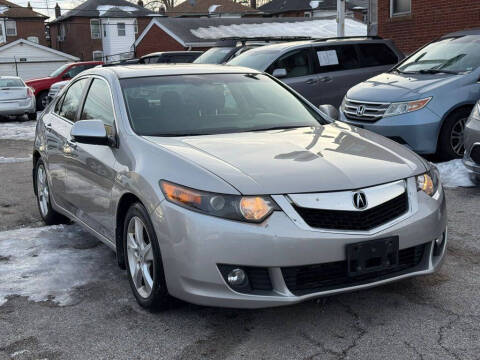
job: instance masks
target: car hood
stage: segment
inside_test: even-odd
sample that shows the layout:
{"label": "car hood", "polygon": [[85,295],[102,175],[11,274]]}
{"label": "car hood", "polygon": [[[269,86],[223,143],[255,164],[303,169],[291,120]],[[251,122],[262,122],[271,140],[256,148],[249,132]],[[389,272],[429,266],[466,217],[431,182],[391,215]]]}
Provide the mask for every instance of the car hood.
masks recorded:
{"label": "car hood", "polygon": [[[243,194],[277,194],[315,192],[358,189],[402,179],[425,172],[426,166],[419,156],[402,146],[377,134],[342,123],[336,122],[332,124],[316,128],[301,128],[286,130],[185,137],[180,138],[146,137],[146,139],[188,161],[193,162],[223,179]],[[199,184],[199,188],[205,188],[206,184]]]}
{"label": "car hood", "polygon": [[463,75],[439,74],[405,74],[383,73],[357,85],[350,89],[347,93],[347,97],[354,100],[386,102],[395,102],[407,100],[414,100],[423,96],[427,97],[432,95],[432,92],[438,88],[461,79]]}
{"label": "car hood", "polygon": [[52,80],[52,78],[50,77],[43,77],[45,78],[41,78],[31,79],[24,82],[29,86],[31,86],[48,82],[51,82]]}

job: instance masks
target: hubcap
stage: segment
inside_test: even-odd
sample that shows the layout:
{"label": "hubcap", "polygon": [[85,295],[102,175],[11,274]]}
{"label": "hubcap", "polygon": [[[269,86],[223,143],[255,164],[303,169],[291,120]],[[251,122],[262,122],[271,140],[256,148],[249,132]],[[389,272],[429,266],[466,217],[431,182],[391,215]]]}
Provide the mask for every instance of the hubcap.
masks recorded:
{"label": "hubcap", "polygon": [[464,118],[463,119],[459,119],[454,125],[452,129],[450,140],[450,145],[456,155],[461,156],[463,156],[465,150],[464,143],[464,138],[463,138],[465,126],[467,120],[468,119]]}
{"label": "hubcap", "polygon": [[48,215],[49,193],[48,183],[47,181],[45,169],[43,165],[39,165],[37,172],[37,197],[39,204],[40,210],[43,217],[45,217]]}
{"label": "hubcap", "polygon": [[135,216],[129,220],[127,235],[127,251],[129,270],[134,284],[138,294],[144,298],[149,297],[152,291],[153,285],[153,273],[154,269],[153,252],[150,240],[144,224],[140,218]]}

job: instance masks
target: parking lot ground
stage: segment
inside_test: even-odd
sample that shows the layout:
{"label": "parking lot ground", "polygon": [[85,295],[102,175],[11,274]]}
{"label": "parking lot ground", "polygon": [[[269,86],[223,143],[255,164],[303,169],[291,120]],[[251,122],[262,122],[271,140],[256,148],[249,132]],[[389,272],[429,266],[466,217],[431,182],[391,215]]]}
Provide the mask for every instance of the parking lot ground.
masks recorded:
{"label": "parking lot ground", "polygon": [[436,274],[407,280],[367,290],[324,298],[287,307],[258,310],[240,310],[203,307],[179,302],[168,311],[151,314],[138,306],[130,290],[126,273],[117,268],[114,253],[75,225],[56,227],[41,227],[32,189],[30,152],[31,142],[0,140],[0,157],[26,160],[0,162],[0,359],[322,359],[480,359],[480,188],[463,188],[447,189],[449,220],[449,242],[444,266]]}

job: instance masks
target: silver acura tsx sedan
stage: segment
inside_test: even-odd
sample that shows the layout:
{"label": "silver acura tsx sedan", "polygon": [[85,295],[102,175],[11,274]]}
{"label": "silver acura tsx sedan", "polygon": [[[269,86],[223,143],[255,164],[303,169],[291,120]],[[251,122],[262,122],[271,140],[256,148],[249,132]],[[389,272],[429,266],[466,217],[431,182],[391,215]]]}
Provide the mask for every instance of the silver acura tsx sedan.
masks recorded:
{"label": "silver acura tsx sedan", "polygon": [[56,224],[71,218],[116,251],[119,266],[127,269],[131,287],[139,304],[148,308],[163,308],[172,296],[192,303],[225,307],[254,308],[292,304],[315,297],[370,287],[413,276],[432,273],[440,266],[447,242],[445,198],[435,167],[404,147],[379,135],[333,120],[284,84],[265,74],[247,68],[192,64],[173,66],[156,65],[97,68],[82,73],[72,80],[46,109],[38,122],[34,150],[34,187],[40,213],[47,224]]}

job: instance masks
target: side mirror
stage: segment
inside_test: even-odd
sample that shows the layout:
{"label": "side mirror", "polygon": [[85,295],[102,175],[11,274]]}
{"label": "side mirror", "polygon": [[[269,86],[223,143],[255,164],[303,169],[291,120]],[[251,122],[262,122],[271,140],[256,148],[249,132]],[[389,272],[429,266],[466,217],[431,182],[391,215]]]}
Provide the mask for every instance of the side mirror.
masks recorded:
{"label": "side mirror", "polygon": [[323,104],[325,105],[320,105],[318,106],[319,110],[330,118],[335,120],[339,120],[339,118],[340,118],[338,109],[336,108],[332,105],[328,104]]}
{"label": "side mirror", "polygon": [[286,69],[282,68],[278,68],[273,70],[272,76],[276,77],[277,78],[282,78],[287,76],[287,72]]}
{"label": "side mirror", "polygon": [[72,127],[70,135],[71,135],[72,141],[86,144],[101,145],[109,145],[109,141],[105,127],[101,120],[80,120],[75,123]]}

